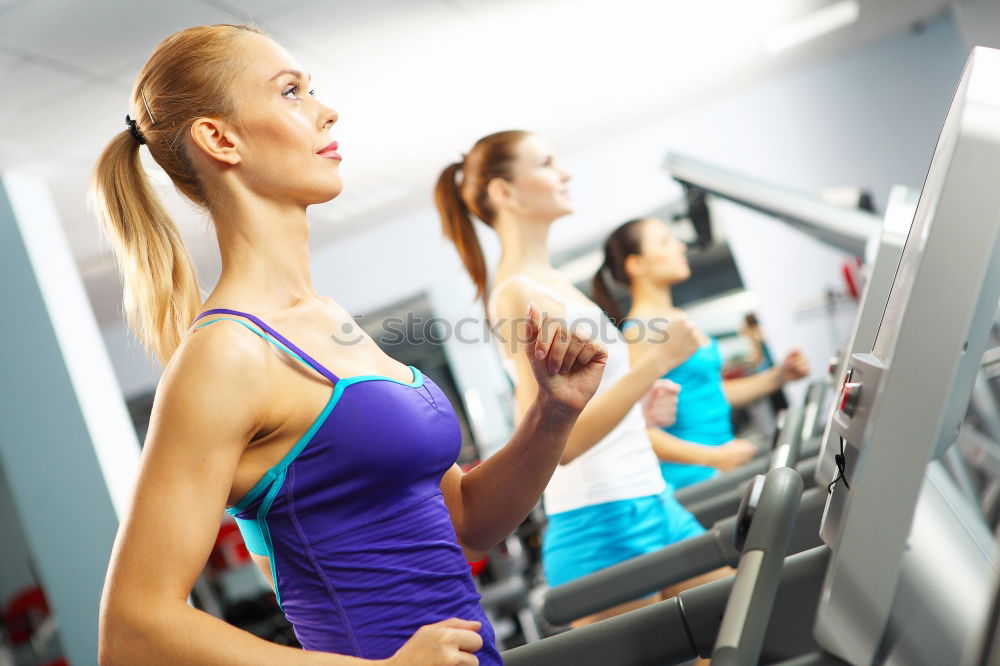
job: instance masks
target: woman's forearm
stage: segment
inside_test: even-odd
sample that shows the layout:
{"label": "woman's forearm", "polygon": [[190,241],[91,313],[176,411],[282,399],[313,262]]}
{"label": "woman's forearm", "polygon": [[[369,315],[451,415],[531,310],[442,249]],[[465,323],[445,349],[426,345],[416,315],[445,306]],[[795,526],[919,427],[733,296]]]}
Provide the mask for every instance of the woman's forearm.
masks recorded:
{"label": "woman's forearm", "polygon": [[99,663],[104,666],[160,664],[221,665],[372,666],[383,662],[282,646],[260,638],[190,606],[180,599],[169,603],[153,603],[147,608],[133,610],[129,619],[110,613],[103,614],[100,633]]}
{"label": "woman's forearm", "polygon": [[749,376],[723,381],[723,389],[727,400],[732,407],[742,407],[770,394],[782,387],[780,368],[775,366]]}
{"label": "woman's forearm", "polygon": [[691,442],[678,438],[658,428],[649,428],[647,431],[658,459],[665,462],[673,462],[689,464],[696,464],[706,466],[714,466],[716,461],[717,447]]}
{"label": "woman's forearm", "polygon": [[655,380],[659,379],[665,372],[657,363],[648,362],[633,365],[632,369],[618,381],[589,402],[578,418],[566,445],[560,464],[566,464],[585,452],[598,443],[615,428],[642,397]]}
{"label": "woman's forearm", "polygon": [[538,501],[561,457],[568,437],[578,417],[578,413],[568,413],[540,397],[533,402],[526,411],[509,443],[481,464],[462,476],[462,527],[460,540],[465,548],[485,553],[516,529]]}

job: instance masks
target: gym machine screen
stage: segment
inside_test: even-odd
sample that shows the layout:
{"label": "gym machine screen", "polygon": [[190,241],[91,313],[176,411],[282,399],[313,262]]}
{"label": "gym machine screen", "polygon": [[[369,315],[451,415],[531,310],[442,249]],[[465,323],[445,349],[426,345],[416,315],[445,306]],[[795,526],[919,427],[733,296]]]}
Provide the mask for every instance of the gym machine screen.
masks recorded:
{"label": "gym machine screen", "polygon": [[914,216],[874,344],[872,353],[884,362],[888,362],[895,340],[902,309],[908,298],[913,284],[913,274],[921,258],[933,218],[937,212],[946,176],[951,165],[959,130],[959,119],[962,114],[970,76],[963,76],[955,95],[953,103],[938,140],[938,144],[929,167]]}
{"label": "gym machine screen", "polygon": [[908,538],[930,459],[940,455],[955,439],[970,398],[973,383],[1000,297],[1000,186],[1000,51],[978,47],[970,57],[942,130],[871,353],[852,355],[830,424],[839,439],[838,471],[826,509],[822,533],[832,552],[818,610],[814,634],[824,649],[854,664],[881,663],[889,644],[886,627],[891,626],[904,558],[915,557]]}

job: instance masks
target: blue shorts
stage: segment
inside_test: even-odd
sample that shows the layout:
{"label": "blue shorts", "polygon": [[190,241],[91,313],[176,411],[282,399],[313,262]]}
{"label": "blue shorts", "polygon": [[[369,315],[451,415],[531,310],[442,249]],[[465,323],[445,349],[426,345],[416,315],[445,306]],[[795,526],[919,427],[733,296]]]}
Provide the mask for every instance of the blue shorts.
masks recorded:
{"label": "blue shorts", "polygon": [[674,497],[673,489],[669,487],[662,494],[632,499],[608,502],[550,515],[543,540],[542,555],[544,573],[550,586],[560,585],[635,557],[652,552],[683,539],[703,533],[705,529],[696,520]]}
{"label": "blue shorts", "polygon": [[693,464],[666,462],[661,461],[659,464],[664,480],[676,490],[716,477],[721,473],[715,468]]}

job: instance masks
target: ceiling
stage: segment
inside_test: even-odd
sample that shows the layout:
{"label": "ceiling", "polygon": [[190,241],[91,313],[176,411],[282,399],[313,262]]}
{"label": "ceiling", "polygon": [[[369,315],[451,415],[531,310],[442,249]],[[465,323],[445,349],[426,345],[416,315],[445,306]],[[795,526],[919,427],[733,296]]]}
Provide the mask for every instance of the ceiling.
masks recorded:
{"label": "ceiling", "polygon": [[[860,20],[854,25],[780,54],[769,54],[762,46],[766,34],[787,18],[830,3],[826,0],[616,0],[368,0],[355,2],[319,0],[0,0],[0,169],[25,169],[46,178],[99,318],[106,320],[115,310],[98,305],[119,302],[120,289],[105,241],[85,204],[86,183],[97,156],[114,133],[122,131],[132,81],[155,44],[171,33],[194,24],[251,21],[285,46],[312,73],[317,95],[341,114],[334,132],[344,155],[345,194],[312,210],[314,246],[348,233],[358,233],[395,213],[430,204],[430,188],[440,168],[482,135],[501,128],[524,127],[542,132],[566,153],[777,72],[857,47],[942,11],[949,0],[861,0]],[[206,220],[172,193],[163,176],[150,161],[150,173],[162,183],[167,202],[200,264],[210,260],[213,241]]]}

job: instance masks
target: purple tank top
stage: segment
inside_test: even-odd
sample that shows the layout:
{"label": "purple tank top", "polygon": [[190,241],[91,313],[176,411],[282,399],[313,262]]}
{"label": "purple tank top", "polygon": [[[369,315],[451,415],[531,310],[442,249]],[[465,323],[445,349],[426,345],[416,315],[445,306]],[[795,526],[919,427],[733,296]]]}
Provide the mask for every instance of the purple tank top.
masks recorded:
{"label": "purple tank top", "polygon": [[242,316],[258,325],[267,335],[237,321],[317,371],[332,383],[332,396],[320,415],[288,454],[275,466],[228,512],[236,518],[250,551],[269,556],[278,601],[303,648],[371,659],[389,658],[423,625],[454,617],[482,622],[483,647],[477,654],[481,665],[502,665],[491,626],[479,604],[478,594],[439,487],[443,475],[457,459],[462,437],[455,413],[439,387],[411,366],[414,378],[407,384],[378,374],[340,379],[254,315],[232,310],[212,308],[194,320],[216,313]]}

